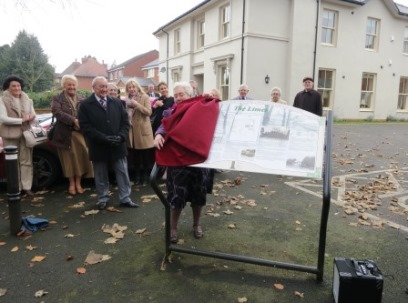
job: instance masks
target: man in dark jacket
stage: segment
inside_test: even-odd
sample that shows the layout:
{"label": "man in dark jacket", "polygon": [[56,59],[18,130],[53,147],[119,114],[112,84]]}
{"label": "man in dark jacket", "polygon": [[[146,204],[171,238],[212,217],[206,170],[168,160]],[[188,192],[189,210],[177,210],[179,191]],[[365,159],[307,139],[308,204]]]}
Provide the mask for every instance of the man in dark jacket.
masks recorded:
{"label": "man in dark jacket", "polygon": [[108,85],[107,80],[103,77],[97,77],[93,79],[92,85],[94,92],[90,97],[83,101],[79,108],[78,115],[80,125],[88,146],[90,159],[93,163],[96,190],[98,194],[98,200],[97,205],[100,210],[105,209],[109,200],[109,183],[108,168],[110,163],[114,170],[119,190],[119,201],[121,206],[130,207],[138,207],[139,205],[133,202],[130,197],[131,189],[128,173],[127,155],[126,138],[128,137],[129,125],[128,117],[125,110],[119,100],[111,98],[108,94]]}
{"label": "man in dark jacket", "polygon": [[303,82],[304,90],[298,93],[295,97],[293,106],[310,112],[321,117],[323,113],[322,98],[320,93],[313,88],[314,81],[312,77],[304,77]]}

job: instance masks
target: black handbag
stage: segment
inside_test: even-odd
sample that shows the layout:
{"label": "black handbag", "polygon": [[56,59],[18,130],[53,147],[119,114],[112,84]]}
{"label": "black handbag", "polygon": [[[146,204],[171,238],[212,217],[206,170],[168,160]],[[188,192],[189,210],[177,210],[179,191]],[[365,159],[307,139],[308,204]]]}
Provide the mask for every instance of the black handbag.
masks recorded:
{"label": "black handbag", "polygon": [[54,113],[52,116],[52,119],[50,127],[49,126],[47,134],[48,140],[52,141],[55,130],[54,117]]}

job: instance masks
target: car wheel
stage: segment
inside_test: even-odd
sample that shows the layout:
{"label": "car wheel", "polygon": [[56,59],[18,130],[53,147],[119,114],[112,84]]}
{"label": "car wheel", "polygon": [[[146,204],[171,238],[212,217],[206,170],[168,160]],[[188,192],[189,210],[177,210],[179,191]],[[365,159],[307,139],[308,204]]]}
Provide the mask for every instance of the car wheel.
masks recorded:
{"label": "car wheel", "polygon": [[34,172],[33,185],[34,188],[41,188],[48,187],[54,184],[61,176],[61,169],[60,165],[59,160],[56,156],[48,152],[41,150],[34,150],[33,157],[33,168]]}

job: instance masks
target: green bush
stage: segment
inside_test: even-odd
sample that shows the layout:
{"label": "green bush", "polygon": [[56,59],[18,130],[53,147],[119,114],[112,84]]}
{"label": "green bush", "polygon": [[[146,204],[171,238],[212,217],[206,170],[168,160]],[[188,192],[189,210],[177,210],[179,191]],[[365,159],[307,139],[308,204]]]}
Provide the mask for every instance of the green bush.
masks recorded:
{"label": "green bush", "polygon": [[[33,100],[35,110],[36,109],[46,109],[51,108],[51,103],[53,96],[61,92],[58,90],[53,90],[51,91],[47,91],[38,93],[30,92],[28,93],[29,97]],[[92,93],[90,91],[86,90],[77,90],[78,95],[79,95],[84,98],[85,98],[89,97]]]}
{"label": "green bush", "polygon": [[55,91],[44,91],[46,92],[41,92],[37,93],[33,92],[28,92],[29,97],[33,100],[34,106],[34,108],[41,108],[39,109],[50,108],[51,106],[51,102],[53,95],[57,92]]}

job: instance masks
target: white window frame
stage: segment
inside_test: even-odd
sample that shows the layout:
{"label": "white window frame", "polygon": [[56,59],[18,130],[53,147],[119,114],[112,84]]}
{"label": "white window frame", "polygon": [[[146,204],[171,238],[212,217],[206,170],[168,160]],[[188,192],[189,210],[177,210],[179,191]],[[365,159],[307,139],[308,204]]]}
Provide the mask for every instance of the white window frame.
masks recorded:
{"label": "white window frame", "polygon": [[408,26],[406,26],[404,30],[404,34],[403,49],[403,53],[408,55]]}
{"label": "white window frame", "polygon": [[371,73],[363,72],[362,77],[361,87],[360,106],[360,110],[363,111],[370,111],[374,110],[375,89],[376,85],[376,75],[375,73]]}
{"label": "white window frame", "polygon": [[322,24],[321,43],[325,45],[334,46],[336,45],[337,37],[337,26],[338,12],[332,10],[326,9],[323,10]]}
{"label": "white window frame", "polygon": [[333,104],[334,91],[335,77],[335,70],[331,69],[327,69],[321,68],[323,69],[319,69],[318,78],[318,85],[317,89],[321,95],[322,96],[323,106],[325,108],[332,108]]}
{"label": "white window frame", "polygon": [[179,65],[181,66],[175,66],[171,68],[171,77],[173,81],[173,83],[182,81],[182,72],[183,66]]}
{"label": "white window frame", "polygon": [[219,64],[217,68],[217,82],[220,93],[221,100],[229,100],[230,84],[230,80],[231,76],[229,70],[229,68],[227,64]]}
{"label": "white window frame", "polygon": [[230,22],[231,14],[230,5],[227,5],[220,8],[220,38],[221,40],[229,37],[230,33]]}
{"label": "white window frame", "polygon": [[153,78],[154,76],[154,68],[149,68],[147,71],[147,78]]}
{"label": "white window frame", "polygon": [[400,81],[398,98],[397,111],[402,112],[408,112],[408,76],[406,77],[400,77]]}
{"label": "white window frame", "polygon": [[378,51],[379,36],[380,20],[378,19],[368,17],[366,27],[365,45],[365,49],[367,50]]}
{"label": "white window frame", "polygon": [[181,44],[180,33],[180,29],[176,29],[175,31],[174,29],[174,53],[175,55],[180,54],[181,50]]}
{"label": "white window frame", "polygon": [[197,21],[197,49],[201,49],[204,47],[205,43],[205,20],[203,19],[201,19]]}
{"label": "white window frame", "polygon": [[221,99],[224,100],[229,100],[230,96],[231,70],[231,62],[234,58],[234,54],[230,53],[228,54],[211,58],[210,59],[213,63],[213,71],[216,76],[216,80],[217,86],[220,91]]}

